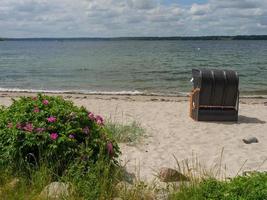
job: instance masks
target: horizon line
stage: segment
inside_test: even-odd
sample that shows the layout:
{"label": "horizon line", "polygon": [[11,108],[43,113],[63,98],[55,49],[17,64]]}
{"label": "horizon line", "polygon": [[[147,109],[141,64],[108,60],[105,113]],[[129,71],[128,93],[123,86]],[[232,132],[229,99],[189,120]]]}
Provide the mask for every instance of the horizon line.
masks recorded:
{"label": "horizon line", "polygon": [[160,38],[158,39],[171,38],[212,38],[216,38],[216,37],[221,38],[225,38],[244,37],[267,37],[267,34],[263,35],[252,34],[250,35],[211,35],[193,36],[127,36],[109,37],[89,37],[85,36],[77,37],[38,37],[1,37],[0,35],[0,39],[7,39],[5,40],[12,39],[144,39],[151,39],[156,38],[154,39]]}

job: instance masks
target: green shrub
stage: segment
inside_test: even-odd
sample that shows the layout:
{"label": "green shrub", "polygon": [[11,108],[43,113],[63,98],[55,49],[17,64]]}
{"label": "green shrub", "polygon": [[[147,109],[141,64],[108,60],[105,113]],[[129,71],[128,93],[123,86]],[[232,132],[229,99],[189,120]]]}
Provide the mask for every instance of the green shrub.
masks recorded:
{"label": "green shrub", "polygon": [[188,186],[182,186],[179,191],[171,195],[170,199],[175,200],[267,200],[267,173],[262,173],[258,172],[252,174],[248,176],[238,176],[228,181],[220,181],[213,178],[203,180],[200,183]]}
{"label": "green shrub", "polygon": [[87,111],[84,107],[75,107],[72,102],[66,101],[60,97],[52,97],[39,94],[37,97],[22,97],[18,100],[13,100],[13,104],[7,108],[1,108],[0,119],[0,165],[12,166],[15,171],[24,172],[28,168],[36,167],[42,163],[46,163],[53,169],[56,175],[62,175],[67,168],[72,164],[81,160],[86,161],[88,165],[96,163],[100,158],[108,163],[112,162],[116,162],[119,152],[118,146],[109,133],[104,124],[103,118]]}

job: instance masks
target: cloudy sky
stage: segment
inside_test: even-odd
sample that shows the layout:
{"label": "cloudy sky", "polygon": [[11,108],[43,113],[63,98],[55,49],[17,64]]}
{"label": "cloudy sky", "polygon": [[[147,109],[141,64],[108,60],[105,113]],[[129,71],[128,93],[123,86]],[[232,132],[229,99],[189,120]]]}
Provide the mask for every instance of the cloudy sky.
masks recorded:
{"label": "cloudy sky", "polygon": [[267,0],[0,0],[0,37],[109,37],[132,36],[189,36],[212,35],[267,34]]}

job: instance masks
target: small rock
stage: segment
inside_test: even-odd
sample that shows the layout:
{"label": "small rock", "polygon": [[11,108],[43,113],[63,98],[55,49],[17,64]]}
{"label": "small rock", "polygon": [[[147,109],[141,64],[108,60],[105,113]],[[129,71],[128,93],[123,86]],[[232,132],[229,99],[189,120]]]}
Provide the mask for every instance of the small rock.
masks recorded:
{"label": "small rock", "polygon": [[158,178],[163,182],[173,182],[184,181],[188,181],[189,179],[184,175],[176,170],[169,168],[161,168],[159,173],[159,177]]}
{"label": "small rock", "polygon": [[257,138],[255,137],[247,137],[249,138],[244,138],[243,141],[245,144],[258,143],[259,142]]}
{"label": "small rock", "polygon": [[122,167],[121,170],[120,174],[121,173],[119,180],[122,181],[128,182],[130,184],[134,184],[134,182],[136,179],[136,175],[133,173],[128,172],[126,168],[124,167]]}
{"label": "small rock", "polygon": [[42,198],[55,199],[61,199],[63,197],[65,198],[69,196],[69,194],[70,184],[61,182],[52,182],[44,188],[40,194],[41,199]]}
{"label": "small rock", "polygon": [[136,180],[136,177],[134,173],[130,173],[126,171],[124,175],[124,180],[129,183],[132,184],[134,183],[134,180]]}

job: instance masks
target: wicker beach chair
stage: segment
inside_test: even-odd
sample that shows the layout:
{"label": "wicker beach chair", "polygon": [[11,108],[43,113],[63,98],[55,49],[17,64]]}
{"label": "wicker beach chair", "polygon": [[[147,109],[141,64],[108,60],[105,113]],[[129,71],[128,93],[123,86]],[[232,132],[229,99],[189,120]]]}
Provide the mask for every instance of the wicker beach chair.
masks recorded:
{"label": "wicker beach chair", "polygon": [[198,69],[192,69],[193,81],[193,89],[190,95],[190,115],[194,120],[199,121],[238,121],[239,97],[239,78],[236,72],[231,70],[220,70]]}

